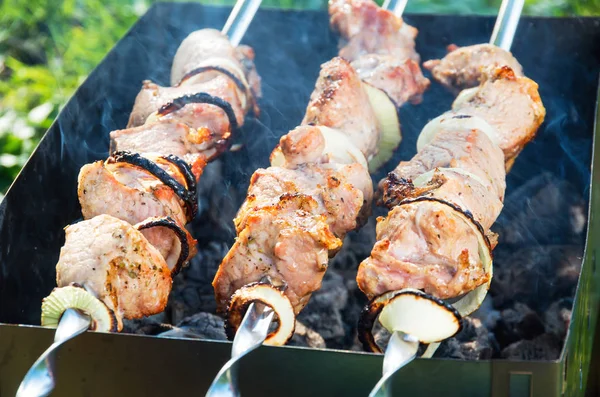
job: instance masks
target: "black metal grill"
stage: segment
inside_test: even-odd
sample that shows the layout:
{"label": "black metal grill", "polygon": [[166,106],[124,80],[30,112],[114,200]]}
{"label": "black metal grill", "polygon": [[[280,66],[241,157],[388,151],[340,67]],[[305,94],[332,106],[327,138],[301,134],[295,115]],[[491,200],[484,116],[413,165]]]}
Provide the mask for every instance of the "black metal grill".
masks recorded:
{"label": "black metal grill", "polygon": [[[431,360],[415,362],[398,376],[397,387],[420,394],[487,395],[492,388],[502,391],[504,375],[513,361],[500,365],[471,360],[495,357],[549,359],[558,357],[562,348],[561,337],[546,344],[554,349],[545,357],[523,355],[537,337],[554,333],[547,327],[560,327],[560,313],[571,308],[585,241],[598,72],[600,63],[599,19],[523,18],[512,49],[528,76],[538,82],[548,116],[537,138],[521,153],[508,177],[506,207],[494,229],[501,234],[495,262],[496,279],[491,292],[495,309],[509,312],[484,311],[481,326],[471,324],[463,334],[439,349],[442,356],[470,360],[465,362]],[[0,323],[39,325],[41,299],[55,286],[55,266],[64,238],[63,227],[81,217],[76,195],[77,173],[83,164],[108,156],[108,132],[124,127],[143,79],[168,84],[171,60],[181,40],[191,31],[205,27],[220,28],[230,10],[189,4],[159,4],[153,7],[109,54],[69,101],[0,206]],[[245,195],[249,179],[255,168],[268,166],[268,157],[280,136],[300,122],[321,64],[336,55],[338,39],[329,30],[326,12],[259,11],[244,41],[256,49],[258,70],[264,81],[261,119],[248,121],[243,130],[244,149],[226,154],[209,168],[199,183],[199,215],[192,224],[192,233],[199,241],[199,256],[177,277],[167,313],[148,320],[127,323],[129,332],[156,334],[179,322],[193,332],[196,320],[212,324],[207,337],[220,340],[219,319],[206,314],[182,320],[198,312],[215,313],[210,282],[234,235],[232,220]],[[207,341],[173,340],[132,336],[87,334],[73,342],[60,359],[58,395],[133,395],[202,394],[229,354],[229,345]],[[380,356],[291,348],[261,348],[242,368],[242,392],[253,395],[366,395],[381,370]],[[352,284],[357,264],[370,252],[374,239],[374,219],[364,229],[349,236],[322,288],[298,319],[321,334],[330,348],[353,349],[356,318],[364,299]],[[407,21],[421,30],[416,44],[423,60],[444,56],[447,44],[466,45],[488,41],[494,18],[409,15]],[[51,339],[50,331],[0,325],[0,395],[13,395],[24,372]],[[400,111],[404,139],[394,158],[373,179],[378,180],[399,161],[414,156],[417,135],[426,122],[451,107],[452,95],[434,83],[420,106],[404,106]],[[530,362],[529,370],[537,376],[552,374],[557,382],[536,382],[535,396],[558,395],[561,383],[557,376],[567,353],[563,351],[557,364]],[[598,302],[585,296],[592,313],[592,329],[578,337],[590,342]],[[505,350],[517,341],[525,344]],[[588,363],[587,353],[577,361]],[[465,348],[475,340],[477,349]],[[529,311],[515,303],[526,303]]]}

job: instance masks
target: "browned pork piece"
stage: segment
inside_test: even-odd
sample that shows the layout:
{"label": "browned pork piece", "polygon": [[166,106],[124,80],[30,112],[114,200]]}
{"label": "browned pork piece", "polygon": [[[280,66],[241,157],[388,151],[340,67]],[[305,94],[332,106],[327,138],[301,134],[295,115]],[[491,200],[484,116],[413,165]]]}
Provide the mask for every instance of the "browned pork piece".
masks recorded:
{"label": "browned pork piece", "polygon": [[110,309],[114,312],[118,325],[118,330],[122,330],[122,322],[124,318],[132,319],[159,313],[165,308],[172,284],[171,274],[166,262],[158,251],[135,226],[108,215],[101,215],[66,227],[66,243],[61,249],[59,260],[56,267],[58,287],[65,287],[75,282],[90,291]]}
{"label": "browned pork piece", "polygon": [[491,138],[503,150],[507,169],[509,170],[517,156],[526,144],[532,140],[545,117],[546,111],[542,103],[538,90],[538,84],[526,77],[518,76],[508,65],[496,68],[488,69],[484,75],[482,84],[477,88],[465,91],[457,97],[452,107],[454,112],[479,117],[483,119],[494,128],[496,135]]}
{"label": "browned pork piece", "polygon": [[225,111],[211,103],[192,103],[186,104],[180,109],[165,115],[156,115],[160,108],[178,98],[202,92],[221,99],[230,105],[235,115],[235,123],[242,126],[245,113],[242,104],[242,99],[238,94],[236,85],[226,76],[220,75],[208,81],[175,87],[162,87],[150,81],[144,81],[142,89],[136,98],[134,106],[129,120],[128,127],[135,127],[160,118],[175,119],[184,123],[193,128],[204,129],[213,134],[220,134],[231,131],[231,123]]}
{"label": "browned pork piece", "polygon": [[166,119],[136,127],[112,131],[110,135],[111,140],[110,153],[128,151],[139,153],[146,153],[169,154],[182,158],[193,168],[195,176],[201,174],[207,160],[213,157],[217,152],[217,147],[210,131],[202,128],[197,129],[191,128],[186,124],[173,119]]}
{"label": "browned pork piece", "polygon": [[[380,183],[384,204],[391,208],[387,217],[377,220],[377,241],[370,256],[361,263],[357,277],[358,286],[370,298],[392,291],[415,287],[441,299],[459,297],[490,281],[492,264],[485,260],[491,248],[488,237],[494,236],[489,229],[501,211],[505,185],[505,161],[511,161],[527,142],[533,138],[544,118],[545,112],[538,93],[536,83],[524,77],[518,77],[507,65],[492,69],[478,88],[461,93],[453,105],[453,110],[431,121],[423,130],[419,139],[417,155],[410,162],[403,162]],[[472,303],[468,310],[475,309]]]}
{"label": "browned pork piece", "polygon": [[356,70],[363,81],[383,91],[399,106],[408,101],[419,104],[423,93],[428,87],[430,83],[428,79],[423,76],[419,66],[420,58],[415,49],[415,40],[418,30],[403,22],[402,18],[396,16],[391,12],[381,8],[371,0],[330,0],[329,5],[330,21],[333,29],[339,32],[345,42],[339,53],[341,57],[348,60]]}
{"label": "browned pork piece", "polygon": [[509,66],[517,76],[523,76],[523,71],[521,66],[514,56],[508,51],[494,45],[485,43],[464,47],[459,47],[455,45],[448,46],[448,54],[441,60],[437,59],[424,62],[423,66],[432,72],[434,78],[442,84],[451,89],[459,91],[479,85],[481,78],[484,74],[484,70],[490,67],[495,68],[501,66]]}
{"label": "browned pork piece", "polygon": [[368,161],[376,154],[380,137],[376,117],[370,103],[369,98],[355,69],[344,59],[337,57],[321,66],[320,74],[306,110],[302,125],[316,125],[329,127],[342,131],[345,137],[351,141],[353,145],[361,151]]}
{"label": "browned pork piece", "polygon": [[[129,155],[129,158],[117,155],[105,161],[99,161],[83,166],[78,177],[78,194],[84,219],[90,219],[102,214],[107,214],[132,224],[136,224],[152,217],[170,217],[184,230],[190,248],[186,259],[190,259],[196,254],[195,241],[183,227],[191,218],[193,212],[194,198],[183,195],[189,188],[190,181],[174,163],[160,157]],[[151,244],[156,247],[172,269],[176,266],[181,249],[179,237],[170,230],[163,228],[152,228],[142,232]],[[161,180],[160,171],[164,172],[169,178]]]}
{"label": "browned pork piece", "polygon": [[[376,149],[369,140],[379,141],[376,120],[356,73],[347,62],[337,57],[323,65],[305,117],[304,124],[281,138],[280,144],[271,157],[272,167],[257,170],[252,177],[247,197],[235,220],[238,237],[220,267],[213,282],[219,310],[225,310],[231,297],[239,288],[267,278],[273,286],[282,287],[296,314],[305,306],[313,292],[319,289],[328,264],[328,259],[338,251],[346,233],[358,227],[369,209],[372,196],[372,182],[367,169],[366,156],[376,153]],[[352,110],[343,112],[340,103],[348,103]]]}

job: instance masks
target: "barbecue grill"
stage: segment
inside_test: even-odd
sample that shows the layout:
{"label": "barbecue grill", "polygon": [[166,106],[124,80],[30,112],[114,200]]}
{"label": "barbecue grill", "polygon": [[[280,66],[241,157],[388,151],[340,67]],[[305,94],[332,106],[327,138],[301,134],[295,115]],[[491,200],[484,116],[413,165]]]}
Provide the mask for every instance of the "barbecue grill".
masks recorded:
{"label": "barbecue grill", "polygon": [[[522,18],[512,49],[530,77],[538,82],[548,116],[537,137],[519,157],[507,179],[507,203],[495,229],[501,233],[496,262],[497,274],[509,268],[517,253],[524,268],[534,249],[567,245],[580,256],[581,276],[569,281],[552,278],[553,266],[535,262],[541,270],[521,273],[532,291],[507,293],[500,283],[491,290],[492,299],[523,302],[542,311],[558,299],[572,309],[568,334],[552,360],[515,360],[515,353],[532,347],[524,343],[506,351],[509,342],[522,342],[530,337],[508,332],[496,336],[500,347],[488,347],[495,354],[478,354],[479,361],[459,356],[472,337],[440,347],[441,358],[415,361],[395,376],[394,389],[422,395],[541,396],[578,395],[585,389],[597,317],[600,274],[596,274],[596,247],[583,245],[597,240],[598,221],[590,209],[598,205],[600,184],[591,173],[600,59],[600,19],[586,18],[570,19]],[[268,166],[268,156],[280,136],[301,119],[321,63],[336,55],[338,39],[329,30],[327,13],[260,10],[243,41],[256,49],[257,67],[265,85],[260,119],[249,121],[238,138],[245,146],[210,165],[200,182],[200,214],[191,226],[199,244],[199,256],[176,280],[167,316],[128,324],[124,334],[87,333],[68,343],[59,355],[57,395],[136,395],[203,394],[230,353],[230,344],[217,340],[156,337],[169,329],[167,322],[176,324],[197,312],[215,312],[210,281],[222,256],[235,235],[231,221],[246,192],[249,177],[256,168]],[[157,4],[133,27],[79,89],[54,123],[0,206],[0,323],[0,395],[13,395],[29,366],[50,343],[54,331],[38,327],[41,300],[55,285],[55,266],[64,238],[63,227],[81,217],[76,195],[77,173],[82,165],[108,156],[108,131],[124,127],[142,80],[149,79],[167,85],[171,60],[181,40],[194,29],[222,26],[230,10],[191,4]],[[240,384],[243,395],[366,395],[381,374],[382,356],[351,351],[355,323],[352,310],[346,309],[341,338],[324,325],[335,314],[309,305],[299,320],[320,332],[332,349],[308,347],[262,347],[241,363]],[[407,21],[421,30],[416,43],[423,60],[443,56],[447,44],[466,45],[488,41],[495,18],[417,15],[407,15]],[[395,164],[414,155],[417,135],[425,123],[449,108],[453,96],[434,83],[419,106],[404,106],[400,111],[404,139],[393,159],[374,177],[377,181]],[[368,254],[374,238],[373,219],[362,231],[352,234],[332,266],[338,276],[351,280],[358,262]],[[357,308],[363,303],[348,285],[348,298]]]}

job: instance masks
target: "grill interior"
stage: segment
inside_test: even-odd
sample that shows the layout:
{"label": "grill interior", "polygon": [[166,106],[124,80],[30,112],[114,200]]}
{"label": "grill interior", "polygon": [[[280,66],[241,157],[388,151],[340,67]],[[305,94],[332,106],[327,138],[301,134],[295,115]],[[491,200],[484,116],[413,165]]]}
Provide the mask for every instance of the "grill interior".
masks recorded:
{"label": "grill interior", "polygon": [[[504,210],[493,230],[501,234],[495,253],[495,280],[486,306],[457,338],[447,341],[437,354],[446,357],[477,359],[495,357],[533,359],[557,359],[568,323],[584,247],[599,56],[596,20],[587,19],[522,19],[512,50],[529,76],[540,84],[540,91],[548,116],[537,137],[518,158],[507,180],[507,196]],[[39,324],[40,302],[55,285],[55,264],[64,239],[63,227],[81,217],[76,195],[76,176],[83,164],[108,156],[108,131],[124,127],[143,79],[167,85],[171,61],[179,43],[189,32],[204,27],[220,28],[229,10],[188,4],[176,5],[161,4],[145,16],[106,58],[69,102],[0,206],[0,322],[15,324]],[[239,151],[227,154],[209,167],[200,183],[200,214],[192,225],[192,233],[199,241],[199,255],[176,279],[168,310],[164,314],[128,324],[127,332],[224,339],[221,320],[213,315],[215,306],[210,283],[217,267],[235,235],[232,220],[245,195],[248,181],[255,168],[268,166],[268,156],[280,136],[299,123],[318,74],[320,64],[336,55],[338,39],[330,32],[326,12],[261,11],[243,41],[256,49],[258,70],[264,82],[261,119],[248,122],[239,138],[246,145]],[[360,232],[348,235],[343,249],[331,264],[322,289],[315,295],[298,320],[309,329],[294,338],[294,344],[343,349],[357,349],[355,330],[358,312],[365,301],[353,281],[357,264],[368,255],[374,241],[374,217],[383,213],[380,208]],[[411,15],[405,19],[421,31],[416,44],[423,60],[444,56],[447,44],[467,45],[489,40],[494,18]],[[404,139],[393,159],[373,178],[376,182],[400,160],[414,156],[417,135],[427,121],[448,109],[453,97],[434,83],[420,106],[404,106],[400,111]]]}

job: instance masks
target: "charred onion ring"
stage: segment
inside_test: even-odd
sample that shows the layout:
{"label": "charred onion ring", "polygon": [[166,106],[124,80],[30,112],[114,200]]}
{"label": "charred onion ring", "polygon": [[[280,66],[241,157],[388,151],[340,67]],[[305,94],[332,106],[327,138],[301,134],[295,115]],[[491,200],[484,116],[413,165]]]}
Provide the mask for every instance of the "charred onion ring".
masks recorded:
{"label": "charred onion ring", "polygon": [[88,315],[91,319],[89,330],[103,332],[116,332],[119,328],[119,324],[113,311],[91,293],[85,289],[79,284],[73,283],[67,286],[53,289],[50,295],[46,297],[42,300],[41,315],[41,325],[45,327],[57,327],[64,312],[68,309],[76,309]]}
{"label": "charred onion ring", "polygon": [[[401,331],[413,336],[423,343],[431,343],[451,337],[460,331],[462,327],[462,318],[455,308],[441,300],[421,291],[412,289],[405,289],[398,291],[387,292],[375,298],[365,306],[360,318],[358,328],[358,336],[365,350],[382,354],[382,350],[377,344],[373,337],[372,330],[375,322],[386,308],[391,310],[391,304],[404,303],[404,306],[414,304],[413,314],[409,316],[413,322],[406,324],[388,316],[401,315],[403,313],[386,313],[388,320],[401,325],[396,327],[392,324],[383,324],[389,332]],[[432,334],[422,330],[416,323],[416,317],[429,315],[428,321],[438,321],[439,326]],[[436,320],[435,316],[439,316]]]}
{"label": "charred onion ring", "polygon": [[232,107],[228,102],[219,97],[213,96],[204,92],[179,97],[164,105],[157,112],[158,116],[165,116],[171,113],[179,110],[189,104],[196,103],[204,103],[216,106],[220,108],[224,111],[228,118],[232,132],[238,130],[238,125],[236,117]]}
{"label": "charred onion ring", "polygon": [[[197,194],[195,190],[192,192],[182,185],[174,178],[161,168],[154,162],[149,159],[142,156],[138,153],[134,153],[126,151],[120,151],[112,154],[106,161],[115,163],[122,162],[127,163],[144,169],[161,181],[162,183],[171,188],[180,199],[184,201],[189,219],[193,219],[197,213],[198,205]],[[184,175],[186,179],[188,178]]]}
{"label": "charred onion ring", "polygon": [[196,179],[189,164],[186,161],[174,155],[170,154],[169,155],[161,156],[162,158],[176,166],[185,179],[188,190],[192,196],[197,197],[197,186]]}
{"label": "charred onion ring", "polygon": [[248,97],[251,95],[248,86],[233,73],[227,69],[217,66],[202,66],[197,68],[196,68],[185,74],[177,86],[181,86],[185,81],[192,77],[205,72],[212,71],[218,72],[223,74],[232,80],[237,87]]}
{"label": "charred onion ring", "polygon": [[248,308],[251,303],[261,303],[271,308],[280,320],[277,329],[267,335],[264,344],[278,346],[284,345],[293,336],[295,328],[295,314],[292,306],[288,298],[284,295],[282,291],[267,283],[257,282],[247,285],[237,290],[231,298],[227,314],[227,318],[225,327],[227,336],[232,341]]}
{"label": "charred onion ring", "polygon": [[207,160],[210,161],[217,157],[228,149],[231,143],[232,134],[234,134],[239,128],[235,114],[231,105],[226,101],[219,97],[213,96],[207,93],[202,92],[191,95],[186,95],[175,99],[161,107],[157,112],[157,117],[165,116],[173,112],[180,110],[188,104],[197,103],[204,103],[216,106],[222,109],[225,113],[230,124],[230,132],[225,134],[214,142],[214,147],[216,147],[216,153]]}
{"label": "charred onion ring", "polygon": [[180,242],[180,251],[178,259],[171,271],[171,278],[178,274],[189,256],[190,249],[186,231],[184,231],[171,217],[152,217],[154,218],[149,218],[135,225],[135,227],[138,231],[155,227],[165,227],[173,231]]}

